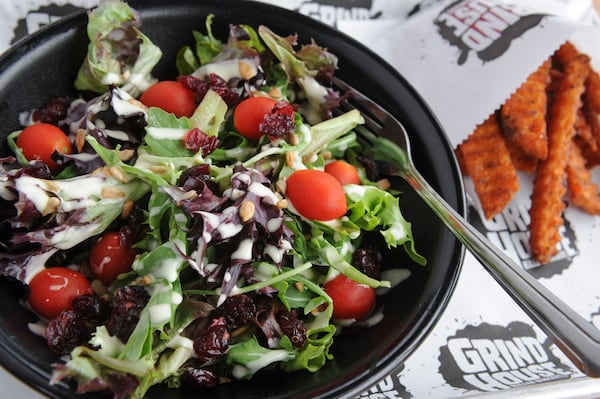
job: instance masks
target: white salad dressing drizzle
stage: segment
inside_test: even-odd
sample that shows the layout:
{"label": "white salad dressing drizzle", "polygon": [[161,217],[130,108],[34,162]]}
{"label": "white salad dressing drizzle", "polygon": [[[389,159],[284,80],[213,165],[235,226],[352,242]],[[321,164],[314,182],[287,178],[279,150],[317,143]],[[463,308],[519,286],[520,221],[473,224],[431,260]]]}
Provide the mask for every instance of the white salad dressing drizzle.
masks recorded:
{"label": "white salad dressing drizzle", "polygon": [[177,140],[183,140],[185,136],[189,129],[172,128],[154,127],[146,127],[146,134],[156,139]]}
{"label": "white salad dressing drizzle", "polygon": [[252,261],[252,255],[253,243],[251,239],[248,238],[243,240],[239,243],[238,248],[232,253],[231,258],[232,259],[244,261]]}
{"label": "white salad dressing drizzle", "polygon": [[267,353],[259,357],[255,360],[250,361],[245,365],[235,365],[233,368],[232,373],[235,378],[243,378],[247,376],[252,375],[259,370],[272,363],[286,360],[289,355],[287,351],[283,350],[272,350]]}
{"label": "white salad dressing drizzle", "polygon": [[[256,75],[258,68],[259,60],[255,58],[247,58],[245,59],[233,59],[210,63],[201,67],[192,74],[194,77],[203,78],[211,74],[215,74],[227,81],[234,78],[243,78],[248,79]],[[242,74],[241,67],[242,63],[245,64],[246,71]]]}
{"label": "white salad dressing drizzle", "polygon": [[155,269],[152,274],[157,278],[164,278],[167,282],[172,283],[177,280],[178,276],[178,269],[181,264],[181,260],[177,258],[169,258],[162,260],[160,266]]}
{"label": "white salad dressing drizzle", "polygon": [[268,200],[266,203],[273,205],[277,204],[279,200],[270,188],[261,183],[254,182],[248,187],[248,191],[256,195],[264,198]]}
{"label": "white salad dressing drizzle", "polygon": [[283,223],[283,219],[281,218],[272,218],[274,219],[270,219],[267,223],[267,229],[269,233],[273,233],[277,231],[282,225]]}
{"label": "white salad dressing drizzle", "polygon": [[134,99],[130,94],[123,90],[118,88],[114,88],[112,93],[111,104],[113,109],[117,115],[126,117],[138,114],[142,114],[146,115],[146,107],[140,102]]}
{"label": "white salad dressing drizzle", "polygon": [[160,325],[170,320],[171,316],[171,304],[158,304],[147,307],[151,325]]}
{"label": "white salad dressing drizzle", "polygon": [[100,232],[100,224],[96,223],[89,223],[84,225],[74,226],[69,226],[61,230],[55,232],[50,241],[56,248],[65,250],[73,247],[82,241]]}
{"label": "white salad dressing drizzle", "polygon": [[278,263],[279,263],[283,260],[283,256],[285,252],[285,251],[272,244],[267,244],[264,248],[263,253],[271,258],[273,262]]}
{"label": "white salad dressing drizzle", "polygon": [[23,175],[15,179],[15,186],[16,190],[25,195],[34,205],[38,211],[43,213],[44,209],[46,209],[49,200],[49,196],[47,192],[45,187],[42,187],[39,179],[27,175]]}

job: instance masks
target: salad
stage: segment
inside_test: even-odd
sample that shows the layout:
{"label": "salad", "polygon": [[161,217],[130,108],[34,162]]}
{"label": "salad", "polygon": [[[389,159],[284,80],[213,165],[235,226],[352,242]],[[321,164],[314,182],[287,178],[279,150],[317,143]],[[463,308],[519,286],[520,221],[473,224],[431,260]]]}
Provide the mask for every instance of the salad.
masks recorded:
{"label": "salad", "polygon": [[415,249],[410,226],[399,210],[398,196],[380,176],[380,165],[354,132],[364,121],[358,110],[342,113],[337,108],[345,95],[330,88],[331,77],[337,68],[337,58],[314,42],[298,47],[296,36],[280,36],[264,26],[231,25],[226,42],[212,35],[212,16],[207,17],[204,33],[193,31],[194,45],[181,48],[175,61],[179,76],[159,82],[151,73],[163,54],[143,32],[139,14],[125,3],[110,0],[90,12],[87,30],[91,43],[73,86],[81,93],[77,98],[61,97],[21,115],[22,129],[7,136],[14,155],[0,159],[0,192],[3,226],[0,273],[29,287],[23,303],[39,316],[40,322],[31,326],[62,359],[53,366],[53,384],[64,379],[76,381],[78,392],[110,391],[116,397],[142,398],[153,384],[212,386],[236,379],[247,379],[264,369],[318,371],[333,355],[331,349],[336,336],[345,327],[365,328],[383,317],[376,297],[408,276],[406,269],[382,270],[380,248],[401,246],[418,265],[427,263]]}

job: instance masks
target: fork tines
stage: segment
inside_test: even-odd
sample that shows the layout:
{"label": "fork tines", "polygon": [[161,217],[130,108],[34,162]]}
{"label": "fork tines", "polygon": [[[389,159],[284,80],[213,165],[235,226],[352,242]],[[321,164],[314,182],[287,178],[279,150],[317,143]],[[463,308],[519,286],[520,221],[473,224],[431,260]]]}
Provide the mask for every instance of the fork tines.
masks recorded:
{"label": "fork tines", "polygon": [[339,78],[335,77],[334,76],[333,83],[336,88],[341,91],[343,100],[340,103],[340,109],[346,112],[356,108],[359,111],[365,120],[365,126],[372,132],[378,134],[382,129],[384,125],[377,120],[379,120],[378,115],[372,111],[382,111],[379,106],[363,94]]}

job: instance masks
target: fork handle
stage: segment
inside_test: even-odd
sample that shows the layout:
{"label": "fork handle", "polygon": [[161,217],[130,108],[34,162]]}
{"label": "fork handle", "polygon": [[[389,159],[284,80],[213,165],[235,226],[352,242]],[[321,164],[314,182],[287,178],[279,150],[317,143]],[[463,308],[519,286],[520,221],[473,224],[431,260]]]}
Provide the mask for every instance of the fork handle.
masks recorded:
{"label": "fork handle", "polygon": [[402,176],[441,219],[462,244],[473,254],[502,287],[519,305],[525,312],[552,340],[581,371],[589,376],[600,377],[600,331],[566,304],[495,246],[482,234],[451,207],[413,167]]}

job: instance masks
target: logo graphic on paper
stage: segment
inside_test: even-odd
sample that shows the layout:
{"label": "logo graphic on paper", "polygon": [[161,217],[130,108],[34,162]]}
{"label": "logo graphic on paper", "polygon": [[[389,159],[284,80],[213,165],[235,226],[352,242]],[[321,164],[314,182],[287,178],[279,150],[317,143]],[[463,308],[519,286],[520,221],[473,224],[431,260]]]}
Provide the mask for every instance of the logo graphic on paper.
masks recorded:
{"label": "logo graphic on paper", "polygon": [[470,326],[458,331],[455,336],[449,337],[446,346],[440,348],[440,374],[453,387],[484,392],[490,392],[539,383],[567,379],[572,373],[571,369],[552,353],[549,348],[551,343],[548,339],[544,344],[538,341],[532,327],[522,322],[515,321],[506,326],[498,326],[485,323],[477,326]]}
{"label": "logo graphic on paper", "polygon": [[502,212],[490,220],[485,218],[477,207],[470,208],[469,218],[472,224],[490,240],[494,245],[502,250],[511,258],[525,269],[531,270],[535,277],[549,277],[558,274],[567,268],[579,253],[576,243],[575,231],[566,218],[560,230],[561,240],[557,245],[558,252],[548,264],[542,266],[532,257],[529,242],[529,234],[528,227],[530,223],[529,210],[530,204],[526,201],[514,200]]}
{"label": "logo graphic on paper", "polygon": [[598,328],[600,329],[600,308],[598,312],[599,313],[596,313],[592,314],[592,318],[591,320],[593,325]]}
{"label": "logo graphic on paper", "polygon": [[516,4],[498,4],[492,0],[460,0],[451,4],[442,11],[435,21],[441,36],[451,44],[459,48],[461,52],[457,61],[460,66],[465,63],[470,52],[474,52],[482,61],[490,61],[499,57],[506,52],[513,40],[521,36],[527,31],[540,23],[545,14],[529,14],[523,7]]}
{"label": "logo graphic on paper", "polygon": [[374,0],[350,0],[346,1],[332,0],[322,0],[320,1],[306,1],[293,8],[299,12],[318,20],[331,26],[336,26],[337,22],[344,20],[356,21],[374,19],[379,17],[382,12],[374,13],[371,12]]}
{"label": "logo graphic on paper", "polygon": [[50,4],[52,5],[39,7],[37,10],[31,10],[24,19],[19,20],[14,32],[14,36],[10,43],[14,43],[19,39],[24,37],[57,20],[62,17],[81,9],[82,8],[69,4],[62,5]]}
{"label": "logo graphic on paper", "polygon": [[399,382],[399,375],[403,368],[396,370],[398,373],[389,375],[381,380],[369,389],[360,395],[359,399],[409,399],[413,396],[407,392],[405,387]]}

